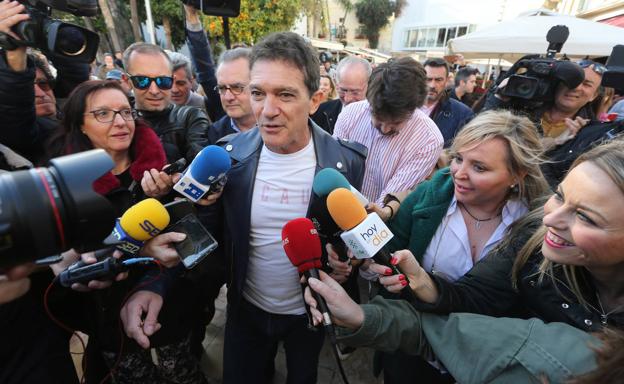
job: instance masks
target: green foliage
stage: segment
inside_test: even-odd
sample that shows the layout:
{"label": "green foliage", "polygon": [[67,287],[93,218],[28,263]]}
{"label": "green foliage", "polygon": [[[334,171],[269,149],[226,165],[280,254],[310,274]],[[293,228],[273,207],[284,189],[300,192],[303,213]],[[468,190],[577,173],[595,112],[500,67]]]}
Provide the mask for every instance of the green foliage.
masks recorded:
{"label": "green foliage", "polygon": [[[230,19],[230,35],[232,43],[243,42],[241,43],[252,44],[264,36],[272,32],[290,30],[294,24],[295,20],[300,14],[302,7],[302,0],[250,0],[246,1],[241,1],[241,11],[239,17]],[[223,32],[221,18],[211,17],[204,18],[204,25],[212,37],[223,37]]]}
{"label": "green foliage", "polygon": [[178,0],[158,0],[154,1],[151,1],[152,15],[153,16],[155,25],[162,25],[164,16],[168,16],[171,24],[171,28],[172,42],[174,46],[178,47],[183,44],[185,39],[184,12],[182,3]]}
{"label": "green foliage", "polygon": [[386,26],[389,22],[389,18],[394,14],[398,15],[406,3],[405,0],[361,0],[355,5],[358,21],[363,25],[363,31],[369,41],[369,46],[374,49],[377,48],[380,30]]}

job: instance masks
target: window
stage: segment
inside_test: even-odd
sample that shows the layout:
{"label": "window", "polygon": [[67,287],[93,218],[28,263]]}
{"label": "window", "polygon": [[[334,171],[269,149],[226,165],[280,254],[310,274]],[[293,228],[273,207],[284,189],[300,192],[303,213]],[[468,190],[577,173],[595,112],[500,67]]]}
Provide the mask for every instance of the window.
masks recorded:
{"label": "window", "polygon": [[422,49],[437,48],[442,48],[446,46],[448,40],[462,36],[475,30],[475,25],[452,25],[450,26],[424,27],[408,29],[405,34],[404,45],[405,48],[418,48]]}

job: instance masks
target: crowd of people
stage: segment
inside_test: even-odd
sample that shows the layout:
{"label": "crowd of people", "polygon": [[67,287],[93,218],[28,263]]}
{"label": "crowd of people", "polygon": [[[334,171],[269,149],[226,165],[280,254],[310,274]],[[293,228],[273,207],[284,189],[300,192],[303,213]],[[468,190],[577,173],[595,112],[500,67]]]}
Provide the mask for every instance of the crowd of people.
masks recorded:
{"label": "crowd of people", "polygon": [[[62,261],[47,267],[21,265],[0,272],[0,383],[79,383],[68,345],[73,330],[89,335],[82,359],[85,383],[208,383],[199,365],[205,330],[215,311],[214,302],[224,284],[228,286],[223,358],[223,383],[268,383],[273,379],[278,346],[284,346],[289,383],[314,383],[326,334],[313,290],[326,300],[337,329],[342,352],[365,346],[376,350],[372,369],[388,383],[567,382],[571,383],[620,382],[624,379],[624,252],[624,141],[617,137],[624,125],[608,111],[616,105],[618,91],[601,85],[606,66],[587,59],[573,64],[584,80],[574,87],[554,78],[551,99],[520,111],[504,91],[508,81],[503,75],[479,98],[474,96],[479,72],[465,65],[455,70],[443,58],[420,62],[406,56],[376,65],[361,57],[347,55],[332,67],[329,54],[321,55],[294,32],[272,32],[252,46],[227,49],[215,61],[197,9],[185,4],[185,31],[190,57],[142,41],[104,57],[104,63],[94,69],[86,63],[21,47],[0,50],[0,111],[5,119],[0,134],[0,167],[5,173],[46,165],[51,158],[102,148],[113,160],[113,168],[94,182],[93,189],[107,198],[118,217],[135,204],[151,197],[167,203],[179,196],[172,188],[182,175],[166,169],[181,158],[189,164],[208,145],[222,146],[232,162],[223,190],[203,196],[194,206],[197,217],[218,241],[218,248],[191,270],[183,267],[173,244],[185,240],[185,233],[165,232],[146,242],[139,255],[159,260],[161,267],[139,266],[108,281],[95,280],[66,288],[55,284],[58,275],[76,262],[95,263],[94,253],[64,252]],[[394,235],[386,247],[392,256],[389,265],[339,255],[336,244],[323,244],[320,279],[303,279],[285,255],[281,228],[292,219],[312,216],[311,208],[326,201],[311,190],[318,171],[334,168],[369,201],[366,210],[379,216]],[[20,2],[0,1],[0,32],[16,37],[10,28],[29,18]],[[369,292],[360,296],[363,281]]]}

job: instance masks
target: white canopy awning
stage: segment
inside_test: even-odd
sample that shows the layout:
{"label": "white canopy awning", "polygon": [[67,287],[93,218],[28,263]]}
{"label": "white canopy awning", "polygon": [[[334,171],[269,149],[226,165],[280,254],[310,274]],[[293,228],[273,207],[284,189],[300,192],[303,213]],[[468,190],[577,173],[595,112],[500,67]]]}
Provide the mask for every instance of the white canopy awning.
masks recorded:
{"label": "white canopy awning", "polygon": [[624,44],[624,28],[614,26],[546,11],[538,10],[521,16],[511,20],[502,22],[449,41],[448,46],[449,53],[454,54],[462,53],[466,59],[481,58],[503,59],[512,62],[527,54],[545,54],[548,46],[546,36],[551,27],[558,25],[564,25],[568,27],[570,34],[561,51],[569,57],[592,57],[607,56],[611,53],[612,47],[618,44]]}

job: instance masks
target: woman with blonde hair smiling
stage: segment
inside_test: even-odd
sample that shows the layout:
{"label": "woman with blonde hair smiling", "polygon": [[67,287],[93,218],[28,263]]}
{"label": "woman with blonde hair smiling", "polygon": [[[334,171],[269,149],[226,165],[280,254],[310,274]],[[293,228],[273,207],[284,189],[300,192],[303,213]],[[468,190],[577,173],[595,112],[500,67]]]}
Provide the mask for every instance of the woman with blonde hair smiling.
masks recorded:
{"label": "woman with blonde hair smiling", "polygon": [[[436,172],[431,179],[420,184],[402,203],[395,217],[389,224],[394,237],[388,248],[392,251],[405,249],[429,272],[440,278],[450,282],[460,278],[497,245],[510,225],[528,212],[534,202],[547,193],[548,187],[540,169],[542,146],[534,125],[528,118],[515,115],[507,111],[490,111],[478,115],[459,132],[451,147],[451,166]],[[413,367],[419,363],[411,356],[394,354],[381,356],[381,363],[384,367],[385,383],[407,382],[430,372],[426,382],[440,382],[435,371],[425,364],[416,372]],[[351,271],[351,265],[338,262],[335,254],[330,251],[330,264],[334,270],[333,277],[342,282]],[[365,264],[361,267],[362,275],[375,278],[391,273],[389,268],[376,264]],[[408,284],[404,275],[397,275],[386,285],[387,277],[379,279],[390,291],[398,292]],[[415,376],[409,376],[406,372],[413,372]]]}

